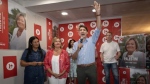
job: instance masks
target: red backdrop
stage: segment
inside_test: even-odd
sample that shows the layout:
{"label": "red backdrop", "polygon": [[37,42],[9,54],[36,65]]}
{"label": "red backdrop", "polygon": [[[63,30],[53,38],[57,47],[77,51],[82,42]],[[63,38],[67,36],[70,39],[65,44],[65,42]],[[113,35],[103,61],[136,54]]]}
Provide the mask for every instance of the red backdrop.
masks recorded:
{"label": "red backdrop", "polygon": [[51,20],[47,18],[46,21],[47,34],[46,37],[47,35],[47,49],[50,49],[51,44],[52,40],[52,21]]}
{"label": "red backdrop", "polygon": [[[68,44],[69,39],[73,39],[72,38],[76,40],[77,41],[80,37],[79,38],[77,27],[78,29],[78,25],[85,25],[88,29],[88,36],[91,36],[93,34],[94,30],[96,27],[96,22],[94,21],[89,21],[85,22],[81,22],[73,23],[60,24],[59,27],[59,36],[61,39],[61,40],[64,45],[63,49],[64,48],[65,50],[68,45]],[[111,31],[113,34],[113,39],[114,41],[118,41],[118,39],[121,34],[121,19],[119,18],[116,19],[102,20],[102,28],[101,33],[96,45],[97,51],[98,52],[99,52],[100,47],[102,43],[106,40],[105,35],[108,31]],[[101,63],[99,55],[101,53],[98,53],[98,58],[96,60],[97,64],[98,80],[98,84],[105,84],[105,78],[103,67]],[[112,77],[113,78],[111,74],[111,81],[112,79],[113,81]]]}
{"label": "red backdrop", "polygon": [[0,0],[0,49],[8,49],[9,45],[8,46],[9,41],[8,34],[9,36],[8,31],[8,0]]}

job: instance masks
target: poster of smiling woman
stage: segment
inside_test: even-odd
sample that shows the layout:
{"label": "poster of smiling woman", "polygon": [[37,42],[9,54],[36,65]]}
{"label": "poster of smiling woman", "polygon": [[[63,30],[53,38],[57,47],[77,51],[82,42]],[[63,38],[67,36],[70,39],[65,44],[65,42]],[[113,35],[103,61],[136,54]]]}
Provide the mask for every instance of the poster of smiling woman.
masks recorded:
{"label": "poster of smiling woman", "polygon": [[8,3],[8,9],[9,17],[8,15],[9,19],[9,47],[10,49],[19,50],[24,50],[26,47],[26,12],[25,8],[24,8],[20,5],[11,0],[9,0]]}
{"label": "poster of smiling woman", "polygon": [[146,53],[145,47],[146,43],[145,36],[143,34],[139,34],[137,35],[133,35],[125,36],[121,37],[122,41],[119,43],[120,47],[122,53],[120,63],[120,67],[133,68],[145,68],[146,64],[145,51]]}

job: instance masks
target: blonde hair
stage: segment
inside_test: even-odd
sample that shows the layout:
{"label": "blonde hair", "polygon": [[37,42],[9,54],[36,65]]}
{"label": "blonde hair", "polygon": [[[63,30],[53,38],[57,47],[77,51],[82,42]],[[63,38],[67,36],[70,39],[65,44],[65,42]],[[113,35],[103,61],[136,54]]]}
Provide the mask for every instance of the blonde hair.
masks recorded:
{"label": "blonde hair", "polygon": [[137,40],[135,39],[137,38],[132,37],[130,38],[126,41],[125,48],[127,52],[127,45],[130,40],[133,40],[135,42],[136,50],[138,50],[139,46],[139,44]]}
{"label": "blonde hair", "polygon": [[55,43],[57,39],[59,39],[61,44],[60,48],[62,48],[62,43],[60,38],[56,37],[54,37],[52,41],[51,48],[54,49],[55,48],[54,43]]}
{"label": "blonde hair", "polygon": [[26,28],[26,21],[25,17],[26,17],[25,13],[19,13],[16,15],[16,19],[15,17],[17,28],[18,26],[17,21],[20,16],[24,17],[25,25],[25,30]]}

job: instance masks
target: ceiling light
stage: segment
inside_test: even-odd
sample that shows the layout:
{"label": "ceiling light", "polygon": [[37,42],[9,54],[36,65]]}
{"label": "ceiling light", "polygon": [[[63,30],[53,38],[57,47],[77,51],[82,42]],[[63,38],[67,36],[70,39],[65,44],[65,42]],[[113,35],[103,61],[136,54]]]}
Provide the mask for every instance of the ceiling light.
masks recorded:
{"label": "ceiling light", "polygon": [[67,12],[63,12],[60,14],[64,15],[68,15],[68,13]]}
{"label": "ceiling light", "polygon": [[92,9],[92,12],[96,12],[96,10],[94,9]]}

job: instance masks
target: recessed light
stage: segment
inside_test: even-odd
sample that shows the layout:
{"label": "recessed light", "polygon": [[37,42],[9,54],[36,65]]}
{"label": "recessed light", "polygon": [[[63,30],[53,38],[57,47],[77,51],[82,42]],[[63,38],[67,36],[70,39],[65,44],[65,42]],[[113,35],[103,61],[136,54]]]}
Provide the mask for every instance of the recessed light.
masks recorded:
{"label": "recessed light", "polygon": [[92,9],[92,12],[96,12],[96,10],[94,9]]}
{"label": "recessed light", "polygon": [[63,12],[60,14],[64,15],[68,15],[68,13],[67,12]]}

